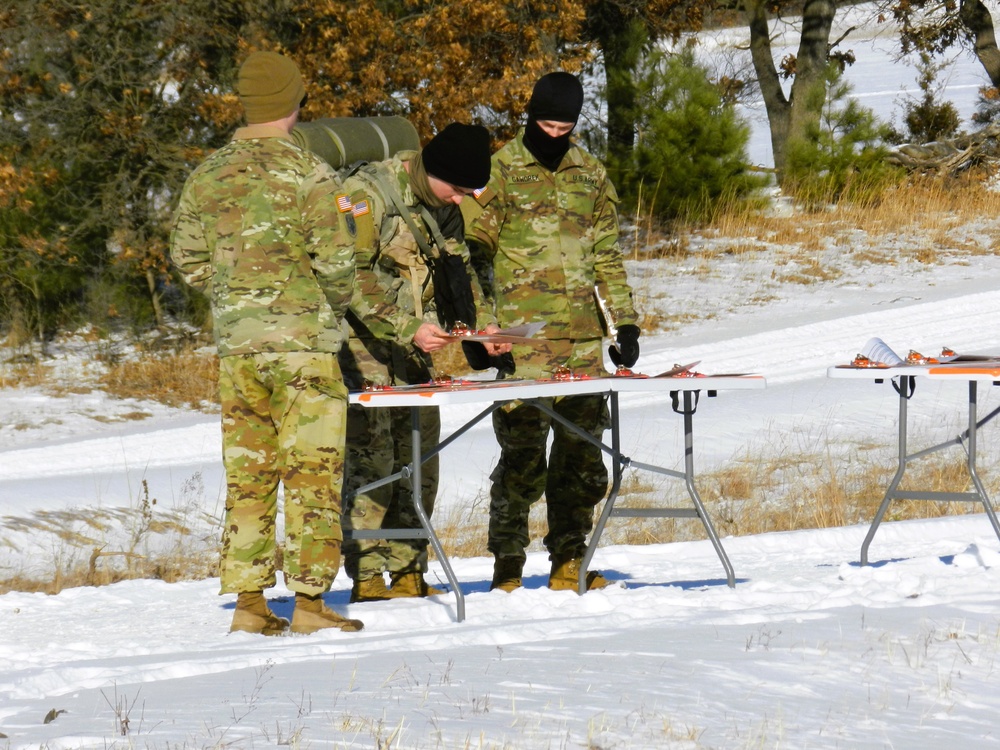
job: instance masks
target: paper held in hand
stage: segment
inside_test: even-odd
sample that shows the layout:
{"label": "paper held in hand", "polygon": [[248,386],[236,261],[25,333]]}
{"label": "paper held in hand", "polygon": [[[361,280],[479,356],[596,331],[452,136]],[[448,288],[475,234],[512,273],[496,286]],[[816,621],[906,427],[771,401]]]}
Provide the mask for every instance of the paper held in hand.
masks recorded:
{"label": "paper held in hand", "polygon": [[467,328],[454,328],[449,334],[455,341],[462,340],[476,341],[484,343],[535,343],[541,340],[532,338],[544,327],[545,322],[536,322],[505,329],[489,334],[482,330],[474,330]]}

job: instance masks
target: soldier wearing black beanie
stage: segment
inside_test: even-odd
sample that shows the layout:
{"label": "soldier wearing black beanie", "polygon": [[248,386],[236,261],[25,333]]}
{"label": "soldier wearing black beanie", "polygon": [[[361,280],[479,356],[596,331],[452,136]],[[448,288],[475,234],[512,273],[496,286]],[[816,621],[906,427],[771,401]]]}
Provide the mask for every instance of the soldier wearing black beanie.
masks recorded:
{"label": "soldier wearing black beanie", "polygon": [[485,187],[489,180],[491,164],[490,137],[486,128],[478,125],[470,125],[459,123],[451,123],[433,138],[422,150],[422,163],[428,174],[454,186],[473,190]]}
{"label": "soldier wearing black beanie", "polygon": [[[384,161],[362,165],[345,182],[352,214],[358,221],[357,283],[348,319],[352,332],[339,355],[347,388],[360,391],[366,382],[399,385],[427,383],[437,377],[433,354],[456,340],[448,332],[462,324],[494,334],[499,328],[469,261],[461,204],[466,195],[478,193],[491,181],[490,133],[482,126],[451,122],[418,151],[405,150]],[[400,482],[385,484],[385,476],[400,476],[413,457],[413,417],[405,410],[368,409],[353,403],[348,407],[344,489],[344,525],[352,530],[420,529],[422,523],[414,508],[412,489]],[[344,545],[344,568],[353,581],[350,602],[371,602],[394,598],[435,596],[444,592],[426,580],[428,547],[427,536],[405,534],[387,538],[349,538]],[[441,421],[437,405],[417,409],[422,449],[426,453],[440,443]],[[430,517],[438,490],[439,466],[436,457],[427,456],[420,475],[420,501]],[[509,351],[511,345],[462,341],[463,349],[472,344],[482,347],[483,359]]]}

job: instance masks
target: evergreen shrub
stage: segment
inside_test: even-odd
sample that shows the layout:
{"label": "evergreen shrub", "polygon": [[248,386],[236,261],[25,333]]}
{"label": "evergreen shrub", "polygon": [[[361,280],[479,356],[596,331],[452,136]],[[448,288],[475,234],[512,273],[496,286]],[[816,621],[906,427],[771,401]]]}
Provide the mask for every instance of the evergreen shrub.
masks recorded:
{"label": "evergreen shrub", "polygon": [[709,220],[726,202],[747,196],[762,187],[767,180],[749,170],[747,151],[751,129],[711,80],[707,69],[697,63],[691,50],[669,53],[657,49],[650,52],[638,73],[637,141],[629,163],[618,170],[622,177],[619,189],[626,207],[668,222],[676,220],[695,221]]}

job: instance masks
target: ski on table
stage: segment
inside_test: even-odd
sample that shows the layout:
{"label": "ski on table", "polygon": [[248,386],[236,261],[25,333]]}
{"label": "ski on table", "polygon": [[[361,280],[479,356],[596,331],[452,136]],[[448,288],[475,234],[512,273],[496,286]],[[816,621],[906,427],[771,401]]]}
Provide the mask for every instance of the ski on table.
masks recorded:
{"label": "ski on table", "polygon": [[901,357],[880,338],[874,337],[867,342],[851,363],[836,367],[846,369],[883,369],[933,365],[945,367],[967,365],[977,363],[995,363],[1000,365],[1000,354],[958,354],[948,347],[944,347],[938,356],[926,356],[912,349],[905,358]]}

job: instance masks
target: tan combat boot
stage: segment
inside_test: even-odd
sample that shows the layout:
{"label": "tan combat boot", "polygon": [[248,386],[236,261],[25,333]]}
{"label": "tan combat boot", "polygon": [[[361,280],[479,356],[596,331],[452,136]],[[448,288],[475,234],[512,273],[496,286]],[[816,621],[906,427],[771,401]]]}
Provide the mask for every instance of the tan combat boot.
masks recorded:
{"label": "tan combat boot", "polygon": [[[553,590],[569,590],[578,591],[580,566],[583,558],[577,557],[553,556],[550,576],[548,587]],[[587,591],[603,588],[609,585],[609,581],[598,571],[589,571],[586,575]]]}
{"label": "tan combat boot", "polygon": [[366,579],[358,579],[353,582],[350,601],[352,603],[375,601],[380,601],[399,597],[403,595],[387,588],[383,576],[379,574]]}
{"label": "tan combat boot", "polygon": [[407,573],[391,573],[391,594],[395,597],[404,597],[408,598],[433,596],[446,593],[444,590],[428,585],[421,572],[409,572]]}
{"label": "tan combat boot", "polygon": [[291,632],[301,634],[310,634],[322,629],[337,629],[347,632],[356,632],[362,630],[364,626],[360,620],[346,618],[331,610],[324,605],[321,596],[312,597],[297,592],[291,626]]}
{"label": "tan combat boot", "polygon": [[247,632],[269,636],[283,634],[289,627],[289,621],[274,614],[267,605],[265,597],[261,591],[239,593],[231,625],[230,632]]}
{"label": "tan combat boot", "polygon": [[522,575],[524,560],[518,557],[506,556],[499,556],[495,559],[493,579],[490,588],[492,590],[498,589],[509,593],[522,586]]}

